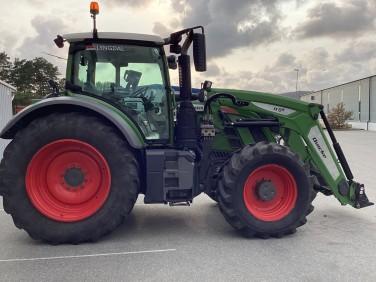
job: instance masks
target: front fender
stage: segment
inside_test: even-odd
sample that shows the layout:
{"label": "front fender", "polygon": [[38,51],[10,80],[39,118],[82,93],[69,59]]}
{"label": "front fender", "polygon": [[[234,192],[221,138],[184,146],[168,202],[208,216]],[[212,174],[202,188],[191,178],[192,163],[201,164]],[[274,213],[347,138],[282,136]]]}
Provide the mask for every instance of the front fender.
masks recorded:
{"label": "front fender", "polygon": [[57,97],[43,100],[26,108],[13,117],[3,129],[0,134],[0,137],[4,139],[13,139],[16,133],[21,129],[29,124],[33,120],[40,117],[45,116],[57,111],[70,112],[75,111],[88,113],[97,115],[111,123],[121,132],[131,146],[137,149],[145,147],[146,144],[140,135],[136,127],[131,125],[134,124],[130,118],[115,108],[111,106],[108,107],[93,100],[82,99],[73,97]]}

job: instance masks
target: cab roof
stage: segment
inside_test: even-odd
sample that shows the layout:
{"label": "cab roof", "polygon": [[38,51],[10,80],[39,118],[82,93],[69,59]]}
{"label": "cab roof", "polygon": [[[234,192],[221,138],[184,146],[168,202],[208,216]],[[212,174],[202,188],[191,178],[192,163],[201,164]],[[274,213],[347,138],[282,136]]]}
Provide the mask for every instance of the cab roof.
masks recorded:
{"label": "cab roof", "polygon": [[[140,34],[132,33],[110,32],[98,32],[98,39],[112,39],[119,40],[140,41],[144,41],[153,43],[158,45],[162,45],[166,42],[160,37],[155,35],[153,35]],[[85,39],[92,39],[94,35],[90,32],[86,32],[84,33],[76,33],[63,35],[63,38],[67,40],[69,43],[82,41]]]}

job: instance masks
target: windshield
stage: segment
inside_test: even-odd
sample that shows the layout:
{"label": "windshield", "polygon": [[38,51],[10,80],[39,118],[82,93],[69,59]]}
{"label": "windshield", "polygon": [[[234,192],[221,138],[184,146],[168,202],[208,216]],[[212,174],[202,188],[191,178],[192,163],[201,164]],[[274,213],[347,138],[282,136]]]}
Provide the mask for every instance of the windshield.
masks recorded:
{"label": "windshield", "polygon": [[120,44],[109,44],[95,43],[86,45],[85,50],[76,52],[74,56],[74,67],[72,79],[72,83],[82,87],[82,91],[90,94],[95,95],[114,103],[129,115],[139,126],[147,139],[168,139],[168,116],[166,98],[166,89],[164,73],[164,66],[161,53],[161,49],[156,47],[135,46]]}

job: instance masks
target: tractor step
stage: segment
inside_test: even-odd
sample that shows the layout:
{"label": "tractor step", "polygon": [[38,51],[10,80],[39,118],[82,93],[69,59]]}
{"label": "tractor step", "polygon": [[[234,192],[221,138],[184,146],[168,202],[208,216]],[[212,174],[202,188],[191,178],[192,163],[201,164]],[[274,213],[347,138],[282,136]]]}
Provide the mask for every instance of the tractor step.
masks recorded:
{"label": "tractor step", "polygon": [[180,202],[169,202],[169,204],[171,207],[178,206],[190,206],[190,202],[188,201],[184,201]]}

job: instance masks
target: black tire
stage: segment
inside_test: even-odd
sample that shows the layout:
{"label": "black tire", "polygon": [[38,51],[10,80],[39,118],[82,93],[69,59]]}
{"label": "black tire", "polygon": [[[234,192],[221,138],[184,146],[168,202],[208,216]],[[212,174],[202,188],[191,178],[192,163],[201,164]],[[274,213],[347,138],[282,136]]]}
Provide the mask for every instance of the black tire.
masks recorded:
{"label": "black tire", "polygon": [[218,199],[217,192],[216,191],[212,191],[212,192],[206,194],[212,199],[212,200],[218,203]]}
{"label": "black tire", "polygon": [[275,237],[279,238],[296,232],[296,228],[306,223],[306,216],[313,211],[312,202],[316,194],[313,190],[314,177],[309,175],[309,166],[304,164],[299,157],[288,148],[274,143],[261,142],[251,146],[246,146],[240,151],[234,154],[223,170],[219,181],[218,192],[218,201],[220,210],[228,222],[242,234],[248,237],[258,237],[262,238]]}
{"label": "black tire", "polygon": [[[138,163],[134,154],[125,140],[121,138],[113,128],[96,117],[77,113],[55,113],[45,117],[36,119],[17,133],[13,141],[9,144],[4,153],[4,157],[0,165],[0,193],[4,199],[4,210],[11,215],[15,224],[18,228],[23,229],[35,240],[41,239],[52,244],[69,243],[76,244],[87,241],[95,241],[101,237],[113,231],[131,211],[138,196],[140,184]],[[56,175],[60,168],[61,162],[73,162],[72,167],[65,168],[60,176]],[[52,196],[56,190],[61,196],[56,199]],[[56,213],[55,204],[63,211]],[[75,199],[81,197],[87,197],[87,201]],[[63,150],[61,154],[54,153],[59,150]],[[47,186],[44,190],[38,187]],[[76,210],[70,209],[72,205]],[[55,178],[61,182],[55,182]],[[40,203],[39,198],[43,199]]]}

